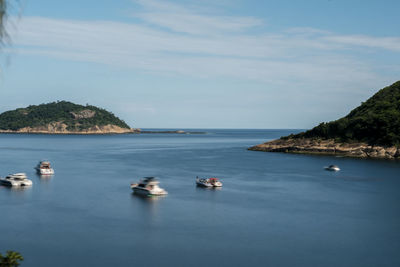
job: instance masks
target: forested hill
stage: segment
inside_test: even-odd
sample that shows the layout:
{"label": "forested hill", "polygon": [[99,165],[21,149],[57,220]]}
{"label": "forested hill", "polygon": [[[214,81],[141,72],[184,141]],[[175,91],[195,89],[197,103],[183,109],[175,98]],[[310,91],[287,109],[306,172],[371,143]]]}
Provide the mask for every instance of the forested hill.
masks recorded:
{"label": "forested hill", "polygon": [[19,131],[26,128],[29,133],[33,129],[42,129],[39,131],[46,131],[47,128],[55,131],[67,131],[76,132],[96,129],[94,130],[100,131],[106,126],[114,127],[116,129],[125,129],[130,130],[130,128],[125,122],[114,115],[114,114],[96,106],[88,105],[84,106],[65,101],[59,101],[46,104],[36,105],[32,105],[25,108],[20,108],[0,114],[0,130],[5,131]]}
{"label": "forested hill", "polygon": [[280,138],[282,139],[297,138],[313,138],[334,139],[339,142],[364,142],[373,145],[396,146],[400,145],[400,80],[390,86],[383,88],[365,102],[353,110],[346,116],[338,120],[327,123],[322,123],[314,128],[305,132]]}

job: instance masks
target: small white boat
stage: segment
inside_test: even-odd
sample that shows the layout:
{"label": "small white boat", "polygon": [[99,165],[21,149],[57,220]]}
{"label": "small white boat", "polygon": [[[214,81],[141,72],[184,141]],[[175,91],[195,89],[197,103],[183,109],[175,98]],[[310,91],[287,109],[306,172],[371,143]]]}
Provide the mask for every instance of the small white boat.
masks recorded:
{"label": "small white boat", "polygon": [[202,178],[196,177],[196,183],[198,186],[207,187],[222,187],[222,183],[218,180],[220,179],[214,177],[210,178]]}
{"label": "small white boat", "polygon": [[40,161],[36,167],[34,168],[37,170],[38,174],[43,175],[52,175],[54,174],[54,170],[55,169],[51,168],[51,165],[49,161]]}
{"label": "small white boat", "polygon": [[32,185],[32,181],[28,179],[25,173],[18,173],[14,174],[11,174],[7,176],[4,178],[0,178],[0,184],[7,186],[30,186]]}
{"label": "small white boat", "polygon": [[336,165],[329,165],[331,166],[325,167],[325,170],[334,171],[340,171],[340,168]]}
{"label": "small white boat", "polygon": [[132,189],[134,193],[141,195],[148,196],[154,196],[167,195],[168,193],[167,191],[163,189],[158,186],[159,182],[156,178],[157,177],[143,177],[145,178],[141,179],[139,183],[135,183],[131,184],[131,189]]}

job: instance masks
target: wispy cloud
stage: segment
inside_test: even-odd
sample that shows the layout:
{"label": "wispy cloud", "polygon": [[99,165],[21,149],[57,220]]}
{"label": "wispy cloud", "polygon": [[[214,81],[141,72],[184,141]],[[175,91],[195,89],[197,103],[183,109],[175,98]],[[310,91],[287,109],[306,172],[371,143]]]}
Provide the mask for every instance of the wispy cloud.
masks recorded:
{"label": "wispy cloud", "polygon": [[324,39],[330,42],[334,43],[359,47],[363,47],[376,48],[393,51],[396,52],[400,52],[400,37],[377,37],[361,35],[329,35],[324,37]]}
{"label": "wispy cloud", "polygon": [[136,2],[142,5],[144,12],[134,14],[134,16],[140,18],[144,21],[150,24],[166,28],[175,32],[186,33],[194,35],[211,35],[225,33],[240,32],[262,24],[262,20],[252,17],[217,16],[213,15],[200,14],[196,11],[196,7],[189,8],[170,3],[150,0],[137,0]]}
{"label": "wispy cloud", "polygon": [[133,15],[142,22],[125,23],[108,21],[89,21],[67,20],[39,17],[23,17],[16,30],[11,31],[17,52],[52,57],[67,60],[84,61],[125,67],[147,72],[153,72],[201,77],[225,77],[239,79],[249,79],[263,82],[292,84],[307,83],[341,83],[350,85],[357,81],[362,81],[366,84],[380,79],[373,67],[362,59],[342,52],[346,50],[362,48],[373,49],[378,48],[397,53],[400,49],[400,38],[350,35],[342,35],[318,29],[308,28],[293,28],[280,32],[258,31],[254,33],[251,29],[262,24],[260,19],[252,17],[220,16],[209,13],[204,14],[190,8],[154,0],[137,0],[143,9]]}

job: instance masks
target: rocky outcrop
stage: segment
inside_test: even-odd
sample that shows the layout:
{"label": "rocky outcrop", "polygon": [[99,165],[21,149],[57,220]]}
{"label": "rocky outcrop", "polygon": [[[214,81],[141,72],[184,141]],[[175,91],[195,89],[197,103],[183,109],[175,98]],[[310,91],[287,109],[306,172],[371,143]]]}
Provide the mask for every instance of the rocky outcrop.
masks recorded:
{"label": "rocky outcrop", "polygon": [[84,119],[91,118],[95,116],[96,112],[88,109],[83,110],[78,112],[69,112],[73,115],[74,119]]}
{"label": "rocky outcrop", "polygon": [[27,127],[21,128],[15,131],[9,130],[0,130],[0,133],[24,133],[47,134],[111,134],[134,133],[139,133],[141,129],[129,129],[110,124],[102,126],[94,126],[86,129],[78,130],[74,130],[72,131],[67,129],[68,126],[62,122],[52,122],[45,126],[35,127]]}
{"label": "rocky outcrop", "polygon": [[390,147],[378,146],[372,146],[365,143],[343,143],[330,139],[293,138],[286,139],[280,139],[260,144],[247,149],[255,151],[276,152],[294,153],[315,154],[338,155],[352,157],[371,158],[400,159],[400,148],[394,146]]}

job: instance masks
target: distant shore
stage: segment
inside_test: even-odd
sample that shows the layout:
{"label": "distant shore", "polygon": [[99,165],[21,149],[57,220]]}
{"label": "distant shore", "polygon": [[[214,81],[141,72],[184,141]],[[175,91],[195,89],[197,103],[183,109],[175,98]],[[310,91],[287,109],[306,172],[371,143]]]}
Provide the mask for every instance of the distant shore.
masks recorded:
{"label": "distant shore", "polygon": [[147,134],[207,134],[207,132],[196,131],[192,131],[174,130],[140,130],[139,134],[140,133]]}
{"label": "distant shore", "polygon": [[70,135],[91,135],[112,134],[136,133],[140,133],[140,129],[128,128],[124,128],[114,125],[109,124],[100,126],[96,125],[86,129],[70,131],[71,130],[67,130],[67,126],[65,124],[57,123],[52,123],[54,124],[49,124],[45,126],[35,127],[27,127],[21,128],[17,130],[0,130],[0,133],[13,134],[48,134],[57,135],[61,134]]}
{"label": "distant shore", "polygon": [[288,139],[279,139],[271,141],[248,148],[248,150],[256,151],[271,152],[296,153],[303,154],[309,154],[332,155],[351,157],[366,158],[396,159],[400,159],[400,148],[394,146],[390,147],[378,146],[372,146],[365,143],[357,142],[359,143],[343,143],[330,139],[322,139],[300,138],[293,139],[292,137]]}
{"label": "distant shore", "polygon": [[122,134],[207,134],[207,132],[195,131],[171,130],[142,130],[138,128],[127,129],[113,126],[113,127],[108,126],[104,127],[92,127],[92,128],[80,131],[69,131],[65,129],[54,129],[32,128],[25,128],[14,131],[12,130],[0,130],[0,134],[37,134],[60,135],[99,135]]}

